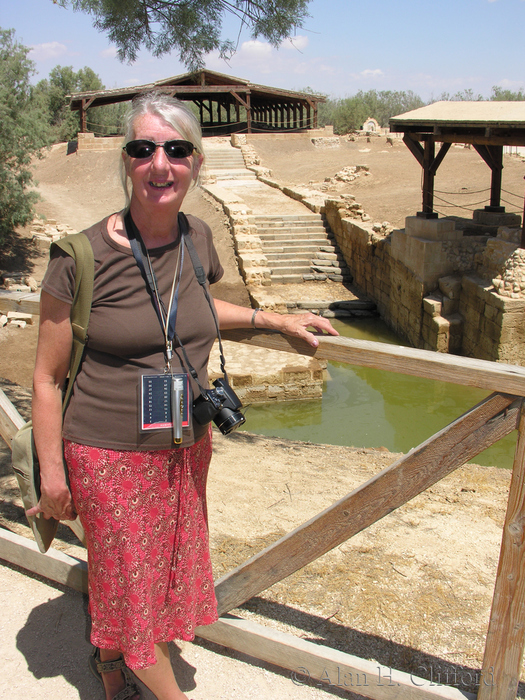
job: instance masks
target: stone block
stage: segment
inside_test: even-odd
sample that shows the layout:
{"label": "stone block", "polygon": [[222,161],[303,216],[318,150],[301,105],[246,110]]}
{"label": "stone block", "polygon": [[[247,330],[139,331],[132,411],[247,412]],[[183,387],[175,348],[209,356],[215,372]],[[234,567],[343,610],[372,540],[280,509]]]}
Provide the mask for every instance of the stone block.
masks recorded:
{"label": "stone block", "polygon": [[312,378],[311,372],[303,367],[297,367],[289,366],[282,369],[283,383],[288,384],[303,382],[309,382]]}
{"label": "stone block", "polygon": [[228,372],[228,377],[230,381],[231,386],[236,389],[251,386],[253,383],[253,378],[251,374],[240,374]]}
{"label": "stone block", "polygon": [[31,314],[14,311],[9,311],[7,314],[7,318],[9,323],[18,322],[24,322],[24,328],[27,323],[32,324],[33,322],[33,317]]}
{"label": "stone block", "polygon": [[521,216],[518,214],[502,212],[492,212],[481,209],[479,210],[474,210],[473,215],[473,221],[478,224],[497,227],[501,226],[518,227],[521,225]]}
{"label": "stone block", "polygon": [[423,308],[426,314],[430,315],[431,317],[440,316],[442,315],[442,298],[436,294],[423,298]]}
{"label": "stone block", "polygon": [[459,312],[459,299],[452,299],[447,296],[444,296],[443,299],[442,312],[444,316],[448,317],[453,314]]}
{"label": "stone block", "polygon": [[450,327],[450,321],[442,316],[432,317],[431,328],[439,335],[448,334]]}
{"label": "stone block", "polygon": [[453,240],[459,240],[462,236],[462,231],[455,231],[455,225],[454,221],[447,219],[425,219],[415,216],[405,218],[405,231],[407,236],[421,238],[434,241]]}
{"label": "stone block", "polygon": [[462,287],[460,277],[454,276],[444,276],[446,277],[441,277],[438,281],[439,288],[442,293],[451,299],[459,299],[461,292]]}

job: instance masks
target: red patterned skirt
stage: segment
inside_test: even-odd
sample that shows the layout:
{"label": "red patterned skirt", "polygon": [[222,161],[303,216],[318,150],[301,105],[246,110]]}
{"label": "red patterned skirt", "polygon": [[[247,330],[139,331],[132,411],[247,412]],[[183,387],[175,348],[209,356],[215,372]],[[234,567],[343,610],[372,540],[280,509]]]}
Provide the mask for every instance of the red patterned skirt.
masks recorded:
{"label": "red patterned skirt", "polygon": [[89,568],[88,576],[90,609],[92,620],[91,642],[97,647],[121,650],[128,666],[133,669],[143,669],[155,664],[154,643],[193,639],[195,626],[211,624],[217,620],[216,603],[209,549],[206,504],[206,482],[211,453],[211,432],[192,447],[178,450],[140,451],[116,451],[87,446],[65,441],[65,452],[74,503],[86,533]]}

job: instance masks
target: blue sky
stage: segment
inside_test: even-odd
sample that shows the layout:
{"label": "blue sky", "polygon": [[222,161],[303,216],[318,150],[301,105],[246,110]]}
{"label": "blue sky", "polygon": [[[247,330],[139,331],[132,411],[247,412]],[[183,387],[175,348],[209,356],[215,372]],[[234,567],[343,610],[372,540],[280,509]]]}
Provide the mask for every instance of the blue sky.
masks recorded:
{"label": "blue sky", "polygon": [[[355,94],[359,90],[412,90],[426,100],[468,88],[488,98],[495,84],[515,91],[525,87],[525,42],[520,34],[525,24],[525,0],[370,0],[313,0],[310,4],[310,16],[292,44],[288,42],[276,50],[261,40],[252,41],[249,35],[241,36],[238,53],[227,63],[212,54],[207,57],[206,68],[277,87],[300,90],[308,86],[332,97],[343,97]],[[122,64],[116,57],[116,51],[104,34],[94,29],[89,15],[61,8],[49,0],[11,0],[0,7],[0,28],[15,28],[17,40],[32,49],[30,56],[36,63],[38,72],[33,81],[46,77],[55,65],[72,66],[76,70],[88,66],[94,70],[108,88],[144,84],[187,71],[174,54],[157,60],[144,51],[134,65]],[[228,22],[229,38],[237,38],[236,25]]]}

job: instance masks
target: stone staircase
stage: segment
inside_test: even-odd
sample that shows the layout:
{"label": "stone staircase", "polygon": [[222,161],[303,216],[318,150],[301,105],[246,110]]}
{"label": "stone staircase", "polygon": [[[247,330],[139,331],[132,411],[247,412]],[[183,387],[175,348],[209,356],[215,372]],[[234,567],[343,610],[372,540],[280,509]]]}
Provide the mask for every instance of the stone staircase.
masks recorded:
{"label": "stone staircase", "polygon": [[290,284],[308,281],[317,281],[352,282],[352,277],[324,219],[320,214],[311,213],[300,215],[255,215],[254,220],[262,246],[262,250],[271,271],[271,281],[275,284]]}
{"label": "stone staircase", "polygon": [[243,156],[240,149],[229,146],[223,147],[214,147],[206,148],[205,175],[213,177],[218,181],[225,180],[256,180],[256,174],[246,168]]}

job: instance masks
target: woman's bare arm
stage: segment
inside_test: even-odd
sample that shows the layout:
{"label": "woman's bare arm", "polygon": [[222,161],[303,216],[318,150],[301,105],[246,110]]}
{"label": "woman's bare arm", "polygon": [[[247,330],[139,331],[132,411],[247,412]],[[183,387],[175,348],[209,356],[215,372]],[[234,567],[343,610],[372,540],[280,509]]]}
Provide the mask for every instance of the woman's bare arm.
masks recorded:
{"label": "woman's bare arm", "polygon": [[74,519],[76,516],[67,484],[63,461],[62,424],[62,393],[69,368],[72,346],[72,332],[70,320],[71,306],[42,291],[41,296],[39,335],[33,383],[33,430],[35,443],[39,459],[41,476],[41,498],[38,505],[28,511],[28,515],[35,515],[41,511],[45,517],[53,517],[57,519]]}
{"label": "woman's bare arm", "polygon": [[[260,310],[254,317],[255,328],[262,329],[276,330],[290,336],[302,338],[313,347],[318,347],[318,338],[311,332],[306,329],[311,328],[332,335],[339,335],[337,331],[333,328],[329,320],[311,313],[297,314],[282,314]],[[239,306],[220,300],[214,300],[221,330],[252,327],[252,320],[254,309]]]}

